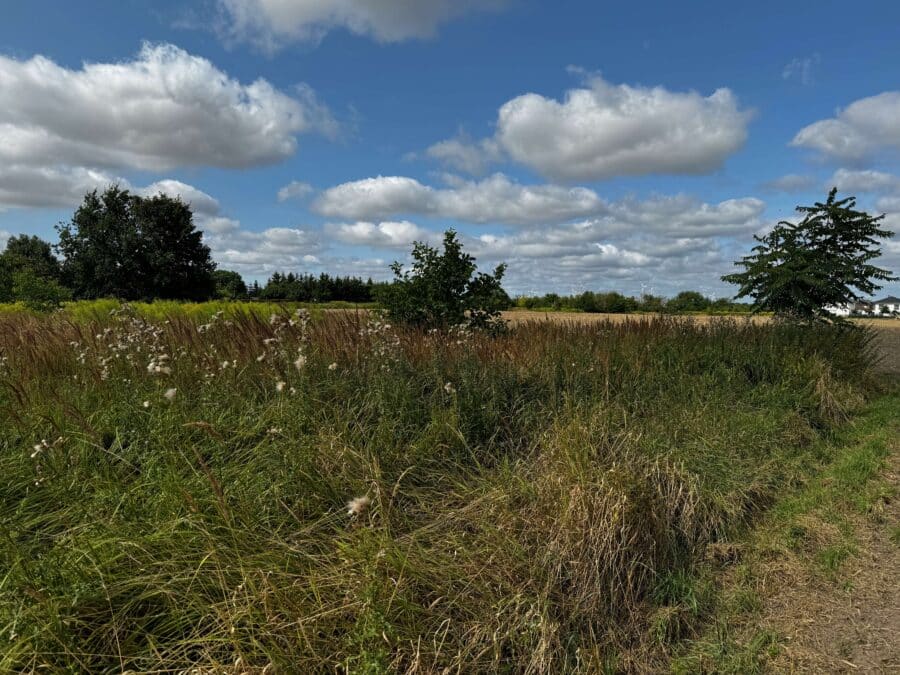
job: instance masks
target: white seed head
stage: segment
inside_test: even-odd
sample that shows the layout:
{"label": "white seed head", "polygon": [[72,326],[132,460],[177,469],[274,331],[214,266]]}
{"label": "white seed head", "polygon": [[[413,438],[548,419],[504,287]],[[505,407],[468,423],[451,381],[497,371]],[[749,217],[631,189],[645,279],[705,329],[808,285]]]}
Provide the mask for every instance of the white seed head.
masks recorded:
{"label": "white seed head", "polygon": [[305,366],[307,362],[307,358],[301,353],[294,362],[294,366],[296,367],[298,371],[302,370]]}
{"label": "white seed head", "polygon": [[280,393],[284,391],[286,384],[284,381],[278,381],[275,386],[276,390],[276,391]]}
{"label": "white seed head", "polygon": [[353,499],[347,503],[348,515],[352,517],[358,517],[364,513],[367,510],[371,503],[371,499],[367,494]]}
{"label": "white seed head", "polygon": [[330,364],[328,368],[329,371],[333,371],[337,370],[338,366],[337,362]]}
{"label": "white seed head", "polygon": [[177,388],[169,388],[163,395],[165,399],[169,401],[173,401],[176,396],[177,392]]}

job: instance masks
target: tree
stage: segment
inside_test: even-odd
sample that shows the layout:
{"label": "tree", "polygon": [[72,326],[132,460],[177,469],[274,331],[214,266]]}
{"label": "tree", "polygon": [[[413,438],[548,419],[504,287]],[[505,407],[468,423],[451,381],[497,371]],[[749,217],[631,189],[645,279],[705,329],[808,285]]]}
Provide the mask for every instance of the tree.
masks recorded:
{"label": "tree", "polygon": [[806,321],[838,321],[825,308],[853,303],[881,288],[877,282],[897,280],[889,271],[870,264],[871,260],[880,256],[879,239],[892,237],[893,233],[879,227],[884,215],[876,217],[855,209],[856,201],[853,196],[838,201],[834,187],[824,203],[818,202],[811,206],[798,206],[797,211],[805,216],[797,225],[783,220],[769,234],[754,237],[760,244],[753,248],[753,253],[736,262],[745,271],[724,276],[722,280],[739,285],[737,298],[752,297],[755,311],[771,311],[780,317]]}
{"label": "tree", "polygon": [[49,311],[60,306],[62,302],[71,299],[71,294],[69,290],[61,286],[55,279],[40,275],[31,269],[26,268],[13,273],[12,278],[12,295],[14,299],[23,303],[30,309],[38,311]]}
{"label": "tree", "polygon": [[0,255],[0,262],[11,274],[28,270],[40,277],[56,280],[60,278],[60,263],[54,255],[50,244],[36,236],[23,234],[9,238],[5,249]]}
{"label": "tree", "polygon": [[710,300],[697,291],[682,291],[673,298],[666,302],[666,309],[673,312],[701,312],[707,309],[710,303]]}
{"label": "tree", "polygon": [[378,298],[393,321],[416,326],[442,329],[462,324],[478,328],[496,329],[502,326],[500,312],[510,306],[511,300],[501,286],[501,281],[506,268],[504,264],[498,265],[492,274],[476,273],[475,259],[471,255],[464,253],[455,231],[451,229],[444,234],[443,252],[422,242],[415,242],[412,253],[412,269],[405,271],[399,262],[393,263],[394,282],[378,290]]}
{"label": "tree", "polygon": [[36,303],[42,305],[43,301],[39,297],[46,296],[50,305],[59,303],[52,298],[65,299],[67,294],[58,284],[60,277],[60,263],[53,254],[51,245],[38,237],[23,234],[9,238],[5,249],[0,255],[0,302],[8,302],[16,300],[30,301],[34,297]]}
{"label": "tree", "polygon": [[78,298],[116,297],[129,300],[162,298],[203,300],[212,297],[215,288],[212,276],[215,266],[210,257],[210,250],[202,241],[202,233],[195,229],[190,207],[180,200],[163,195],[147,198],[134,195],[118,186],[111,186],[101,196],[95,191],[87,195],[70,222],[58,225],[59,239],[58,249],[64,256],[63,279]]}
{"label": "tree", "polygon": [[215,294],[218,298],[234,300],[247,297],[248,291],[247,287],[240,274],[236,272],[228,270],[215,270],[212,275],[215,286]]}

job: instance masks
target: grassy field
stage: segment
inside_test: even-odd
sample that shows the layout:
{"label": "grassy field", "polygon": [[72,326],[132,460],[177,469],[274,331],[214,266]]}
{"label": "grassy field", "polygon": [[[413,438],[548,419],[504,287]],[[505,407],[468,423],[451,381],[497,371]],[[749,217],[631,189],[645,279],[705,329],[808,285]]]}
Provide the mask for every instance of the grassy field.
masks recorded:
{"label": "grassy field", "polygon": [[589,672],[646,669],[687,633],[692,569],[709,549],[740,532],[823,462],[824,442],[861,410],[874,392],[872,334],[824,327],[801,329],[761,323],[653,318],[625,321],[523,323],[502,337],[397,330],[368,313],[332,312],[311,317],[278,308],[270,316],[223,307],[161,313],[76,307],[54,315],[0,314],[0,661],[0,672],[181,672],[199,665],[203,672]]}

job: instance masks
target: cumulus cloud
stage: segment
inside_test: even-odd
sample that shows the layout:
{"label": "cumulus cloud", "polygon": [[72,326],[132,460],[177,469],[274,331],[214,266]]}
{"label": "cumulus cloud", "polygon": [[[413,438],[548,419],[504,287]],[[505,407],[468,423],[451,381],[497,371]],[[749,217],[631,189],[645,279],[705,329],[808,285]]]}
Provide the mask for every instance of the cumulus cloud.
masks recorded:
{"label": "cumulus cloud", "polygon": [[428,156],[455,170],[474,175],[483,175],[488,169],[490,165],[499,161],[502,156],[502,152],[496,141],[492,139],[484,139],[480,141],[475,141],[465,133],[461,132],[456,137],[439,142],[429,147],[425,152]]}
{"label": "cumulus cloud", "polygon": [[15,164],[4,164],[0,161],[0,210],[13,207],[24,208],[62,208],[74,206],[81,202],[85,194],[95,189],[100,189],[112,183],[127,184],[124,180],[103,171],[79,167],[51,166],[46,167]]}
{"label": "cumulus cloud", "polygon": [[239,230],[222,234],[210,233],[205,239],[212,251],[213,258],[224,268],[230,269],[245,275],[256,276],[266,275],[278,271],[303,269],[319,262],[318,254],[324,249],[319,234],[310,230],[295,228],[270,228],[259,232]]}
{"label": "cumulus cloud", "polygon": [[592,215],[604,211],[605,203],[595,192],[586,188],[571,188],[552,185],[522,185],[501,174],[495,174],[481,181],[466,181],[449,177],[453,184],[446,188],[434,188],[409,177],[383,176],[345,183],[324,191],[314,203],[313,208],[322,215],[353,220],[374,221],[405,214],[413,214],[455,219],[466,222],[518,224],[558,222]]}
{"label": "cumulus cloud", "polygon": [[658,196],[646,200],[626,199],[611,205],[609,220],[633,231],[651,231],[677,237],[706,237],[736,235],[755,231],[763,224],[761,218],[766,206],[762,200],[752,197],[726,200],[715,204],[703,203],[688,195]]}
{"label": "cumulus cloud", "polygon": [[307,183],[297,181],[293,181],[280,189],[277,194],[277,198],[279,202],[283,202],[296,199],[302,199],[308,196],[314,192],[314,188]]}
{"label": "cumulus cloud", "polygon": [[860,161],[883,150],[900,151],[900,91],[889,91],[853,102],[847,108],[838,111],[835,117],[818,121],[800,130],[791,142],[791,146],[813,150],[830,159],[853,161]]}
{"label": "cumulus cloud", "polygon": [[379,248],[394,248],[407,249],[416,241],[434,242],[439,238],[439,234],[425,229],[409,221],[388,221],[377,223],[360,221],[355,223],[335,224],[327,224],[324,231],[338,241],[353,245],[367,246]]}
{"label": "cumulus cloud", "polygon": [[86,63],[78,71],[66,68],[41,55],[22,61],[0,55],[0,152],[0,164],[40,167],[57,166],[151,170],[158,171],[187,166],[211,166],[225,168],[242,168],[278,162],[295,154],[298,134],[315,131],[332,133],[336,127],[326,108],[318,102],[310,89],[301,86],[288,95],[261,78],[249,84],[238,83],[207,60],[170,45],[145,45],[134,60],[112,63]]}
{"label": "cumulus cloud", "polygon": [[895,192],[900,193],[900,176],[873,170],[853,170],[841,168],[834,173],[828,182],[828,188],[835,186],[842,192],[853,192],[857,193],[870,192],[876,193]]}
{"label": "cumulus cloud", "polygon": [[727,157],[742,147],[747,137],[747,127],[751,114],[739,108],[736,98],[729,89],[722,88],[705,97],[696,92],[673,92],[664,88],[610,84],[597,75],[587,78],[585,87],[569,90],[562,101],[530,92],[506,102],[499,110],[495,137],[479,143],[469,142],[465,139],[451,139],[431,147],[429,154],[456,164],[457,168],[481,168],[486,162],[495,160],[499,152],[551,179],[559,181],[597,180],[620,176],[656,174],[704,174],[720,168]]}
{"label": "cumulus cloud", "polygon": [[[555,224],[525,224],[507,232],[487,231],[474,234],[469,226],[460,234],[466,250],[474,254],[484,268],[500,262],[510,263],[506,286],[512,293],[557,291],[574,292],[615,288],[639,292],[642,284],[656,288],[657,292],[673,292],[686,288],[697,288],[731,269],[736,254],[723,244],[736,236],[749,236],[763,225],[764,202],[753,198],[734,199],[708,204],[684,194],[639,200],[634,198],[609,203],[601,214],[590,218]],[[326,225],[325,233],[331,241],[406,252],[414,240],[438,242],[442,234],[409,221],[365,222]],[[721,283],[708,292],[726,292]],[[374,275],[384,277],[384,268]],[[341,270],[339,259],[333,261]]]}
{"label": "cumulus cloud", "polygon": [[137,189],[135,192],[141,196],[150,197],[156,196],[161,194],[171,198],[178,198],[190,206],[195,216],[214,216],[220,212],[220,204],[216,199],[195,187],[173,179],[166,179],[154,183],[146,187]]}
{"label": "cumulus cloud", "polygon": [[805,191],[815,186],[816,182],[815,178],[809,175],[793,174],[787,174],[767,182],[762,185],[762,189],[772,192],[780,192],[793,193]]}
{"label": "cumulus cloud", "polygon": [[249,41],[269,52],[291,42],[317,42],[330,31],[339,28],[386,43],[427,38],[433,35],[440,24],[469,12],[499,9],[506,4],[506,0],[218,0],[224,19],[222,30],[225,36],[233,40]]}

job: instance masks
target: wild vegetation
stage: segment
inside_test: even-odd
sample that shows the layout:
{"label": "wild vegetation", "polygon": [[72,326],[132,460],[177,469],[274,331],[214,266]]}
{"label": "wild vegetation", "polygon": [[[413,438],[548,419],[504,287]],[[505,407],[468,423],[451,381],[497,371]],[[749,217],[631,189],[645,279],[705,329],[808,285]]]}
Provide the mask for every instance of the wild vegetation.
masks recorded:
{"label": "wild vegetation", "polygon": [[200,666],[223,672],[430,672],[444,670],[547,673],[635,668],[647,656],[639,645],[679,639],[692,619],[683,593],[693,562],[757,516],[820,459],[818,438],[847,421],[867,397],[872,360],[865,331],[728,321],[700,323],[665,318],[587,325],[526,324],[504,334],[394,327],[374,314],[237,313],[195,319],[181,312],[151,320],[126,309],[95,317],[0,315],[0,528],[0,671],[178,671]]}

